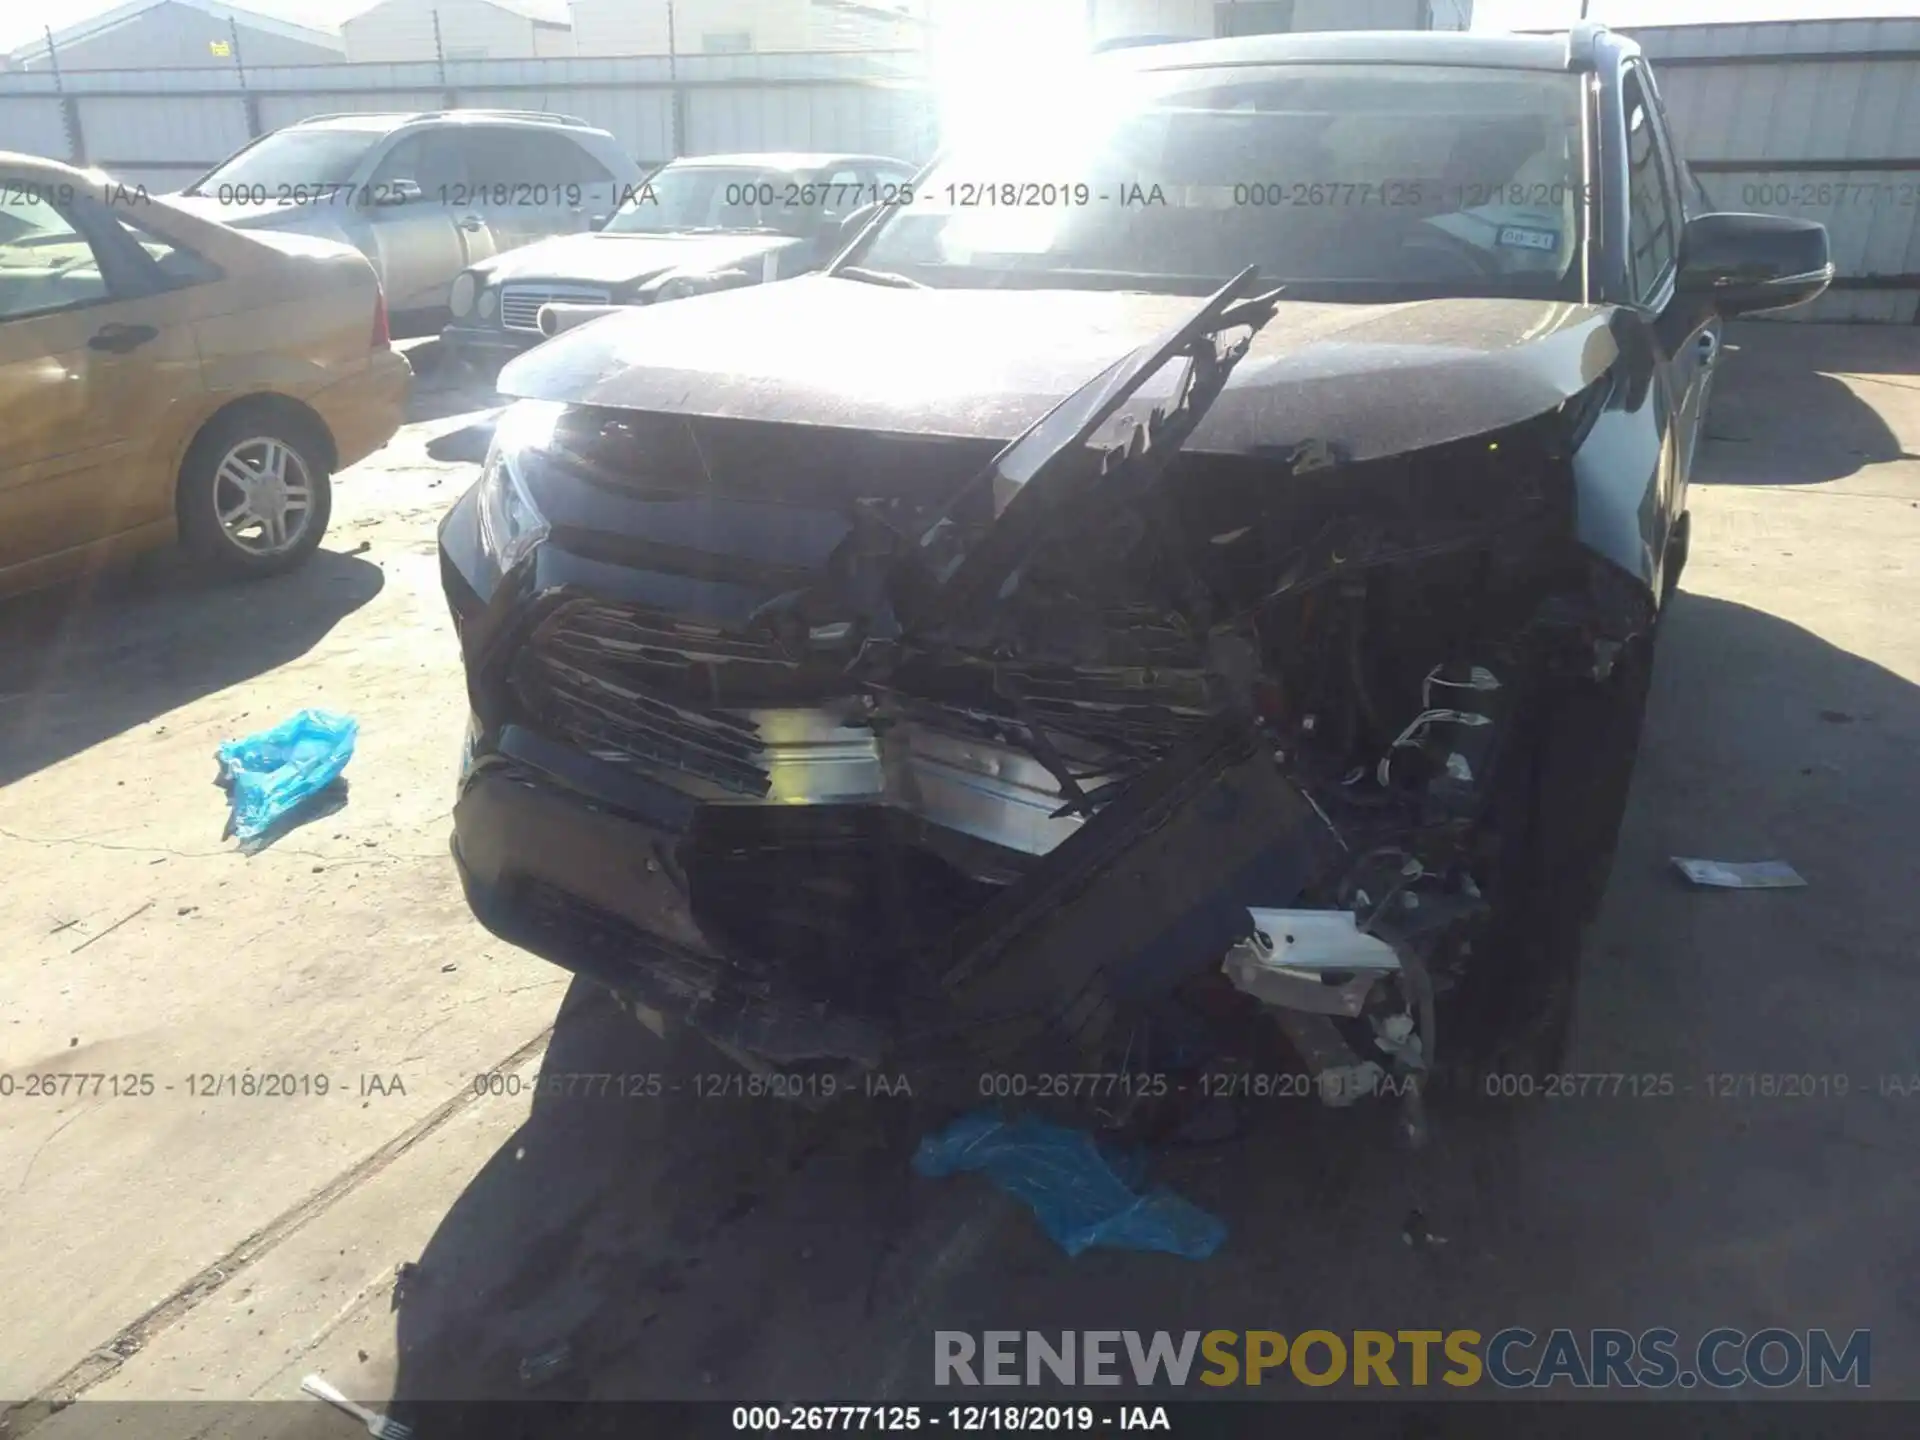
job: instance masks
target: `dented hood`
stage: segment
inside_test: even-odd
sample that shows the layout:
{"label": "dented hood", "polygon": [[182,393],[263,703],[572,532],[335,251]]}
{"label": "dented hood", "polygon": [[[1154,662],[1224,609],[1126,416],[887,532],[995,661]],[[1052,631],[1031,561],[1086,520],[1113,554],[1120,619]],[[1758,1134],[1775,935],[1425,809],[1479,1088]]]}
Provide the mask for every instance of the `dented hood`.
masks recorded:
{"label": "dented hood", "polygon": [[[511,396],[673,414],[999,440],[1017,435],[1106,366],[1179,324],[1199,303],[1191,297],[1126,292],[902,289],[812,275],[774,286],[734,290],[613,316],[557,338],[511,363],[501,375],[500,390]],[[1405,452],[1505,426],[1549,410],[1599,377],[1616,355],[1607,307],[1529,300],[1447,299],[1385,304],[1281,303],[1184,449],[1212,453],[1287,452],[1302,441],[1321,440],[1355,460]]]}

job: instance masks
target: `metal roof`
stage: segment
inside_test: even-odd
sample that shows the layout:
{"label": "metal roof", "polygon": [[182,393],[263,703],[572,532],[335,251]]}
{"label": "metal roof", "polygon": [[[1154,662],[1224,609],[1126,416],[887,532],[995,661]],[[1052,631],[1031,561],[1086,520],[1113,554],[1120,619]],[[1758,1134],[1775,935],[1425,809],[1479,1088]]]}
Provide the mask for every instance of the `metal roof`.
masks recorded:
{"label": "metal roof", "polygon": [[1103,56],[1104,62],[1145,70],[1216,66],[1299,63],[1388,63],[1562,71],[1578,67],[1581,32],[1540,35],[1382,30],[1378,31],[1283,33],[1118,49]]}
{"label": "metal roof", "polygon": [[[304,26],[214,0],[128,0],[124,4],[53,32],[52,41],[56,50],[90,40],[118,28],[163,5],[172,3],[258,32],[326,47],[344,53],[344,43],[337,33]],[[47,53],[47,41],[44,37],[15,48],[8,57],[16,62],[42,59]]]}
{"label": "metal roof", "polygon": [[[482,0],[487,4],[548,28],[571,29],[571,21],[567,0]],[[362,5],[342,21],[342,25],[354,23],[369,13],[396,0],[373,0],[372,4]]]}
{"label": "metal roof", "polygon": [[566,0],[488,0],[488,2],[538,23],[563,28],[571,28],[570,8]]}

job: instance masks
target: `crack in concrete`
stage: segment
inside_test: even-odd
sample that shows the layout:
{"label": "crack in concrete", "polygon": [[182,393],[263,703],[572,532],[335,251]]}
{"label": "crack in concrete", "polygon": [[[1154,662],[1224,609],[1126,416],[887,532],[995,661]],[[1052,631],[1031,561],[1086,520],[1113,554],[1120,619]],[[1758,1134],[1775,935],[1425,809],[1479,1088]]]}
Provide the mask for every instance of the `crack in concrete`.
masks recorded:
{"label": "crack in concrete", "polygon": [[[90,1348],[85,1357],[35,1395],[0,1412],[0,1433],[16,1440],[108,1378],[159,1335],[186,1318],[202,1302],[333,1205],[375,1177],[481,1097],[469,1085],[406,1130],[239,1243],[103,1343]],[[554,1026],[549,1025],[490,1069],[505,1071],[519,1068],[550,1041]]]}

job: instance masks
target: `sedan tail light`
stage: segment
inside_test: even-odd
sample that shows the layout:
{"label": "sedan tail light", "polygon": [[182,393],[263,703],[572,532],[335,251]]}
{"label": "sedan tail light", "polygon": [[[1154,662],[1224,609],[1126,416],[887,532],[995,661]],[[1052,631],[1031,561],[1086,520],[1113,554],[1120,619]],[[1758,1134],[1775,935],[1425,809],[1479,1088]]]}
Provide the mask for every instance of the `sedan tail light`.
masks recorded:
{"label": "sedan tail light", "polygon": [[383,288],[376,286],[376,303],[371,340],[371,349],[389,348],[391,340],[388,311]]}

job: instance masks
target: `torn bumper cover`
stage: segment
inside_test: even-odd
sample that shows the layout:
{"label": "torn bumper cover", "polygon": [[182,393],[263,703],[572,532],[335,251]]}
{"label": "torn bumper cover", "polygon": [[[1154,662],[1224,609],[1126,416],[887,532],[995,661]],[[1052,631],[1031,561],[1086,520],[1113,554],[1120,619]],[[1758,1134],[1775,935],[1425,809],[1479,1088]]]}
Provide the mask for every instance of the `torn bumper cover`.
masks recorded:
{"label": "torn bumper cover", "polygon": [[455,855],[470,903],[484,923],[508,940],[576,971],[653,1011],[677,1018],[729,1051],[744,1051],[779,1069],[829,1057],[871,1068],[882,1062],[891,1038],[883,1026],[790,993],[766,966],[756,975],[710,941],[693,917],[686,879],[672,859],[686,838],[685,809],[627,774],[597,774],[575,756],[519,727],[506,728],[494,758],[470,775],[455,808]]}
{"label": "torn bumper cover", "polygon": [[[842,1060],[870,1069],[902,1058],[898,1046],[910,1034],[923,1060],[952,1040],[972,1054],[1011,1057],[1072,1042],[1075,1054],[1098,1054],[1129,1007],[1162,996],[1245,932],[1248,905],[1276,894],[1296,894],[1336,853],[1324,825],[1263,752],[1210,736],[1086,822],[1012,884],[977,888],[991,897],[971,912],[931,875],[913,896],[914,856],[948,869],[928,811],[897,793],[872,796],[857,819],[837,803],[818,806],[819,825],[799,828],[775,805],[728,811],[720,826],[760,848],[763,867],[787,869],[789,885],[728,884],[727,872],[752,860],[714,850],[698,808],[630,773],[590,759],[515,725],[467,779],[455,811],[455,854],[475,912],[498,934],[689,1026],[727,1049],[783,1070]],[[892,902],[914,910],[863,936],[854,928]],[[804,920],[784,928],[780,905],[806,906]],[[879,894],[852,894],[864,874]],[[907,972],[925,984],[917,1008]],[[763,910],[760,915],[726,914],[737,905]],[[1016,798],[997,802],[1008,813],[1025,806]]]}
{"label": "torn bumper cover", "polygon": [[[1090,1070],[1134,1063],[1141,1018],[1197,984],[1247,996],[1282,1015],[1281,1031],[1358,1086],[1384,1060],[1418,1070],[1435,1004],[1500,873],[1485,819],[1531,803],[1496,797],[1499,756],[1532,688],[1492,677],[1580,668],[1645,626],[1633,590],[1575,556],[1564,434],[1580,417],[1555,413],[1424,453],[1357,464],[1328,443],[1287,444],[1223,472],[1181,452],[1278,305],[1249,272],[1050,408],[1006,446],[920,445],[909,462],[822,431],[807,445],[748,420],[709,426],[585,403],[557,418],[579,429],[519,462],[504,444],[441,528],[443,579],[462,638],[477,735],[456,808],[454,849],[476,914],[504,936],[697,1030],[744,1064],[775,1072],[1046,1057]],[[1317,949],[1262,922],[1288,906],[1340,918]]]}

